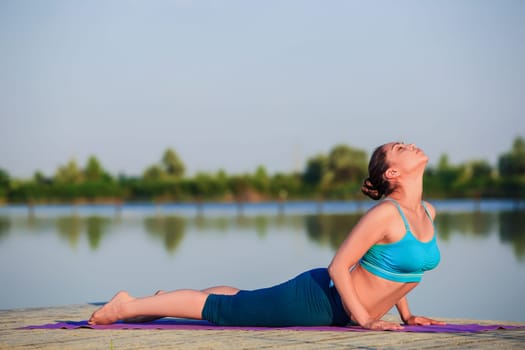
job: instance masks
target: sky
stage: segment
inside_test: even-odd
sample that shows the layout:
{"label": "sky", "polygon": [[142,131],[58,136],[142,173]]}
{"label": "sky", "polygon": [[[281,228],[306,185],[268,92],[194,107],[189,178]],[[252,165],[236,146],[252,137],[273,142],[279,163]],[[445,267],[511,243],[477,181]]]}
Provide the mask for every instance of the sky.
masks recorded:
{"label": "sky", "polygon": [[82,167],[93,154],[111,174],[139,175],[150,165],[159,162],[166,148],[174,149],[185,164],[188,175],[222,169],[229,173],[253,172],[261,164],[271,173],[303,170],[309,157],[328,153],[335,145],[345,144],[371,153],[376,146],[391,141],[414,142],[429,155],[431,166],[445,153],[453,164],[481,158],[496,166],[498,156],[510,150],[515,137],[525,137],[525,1],[515,0],[313,1],[125,0],[0,0],[0,166],[13,177],[30,178],[37,169],[49,176],[72,158]]}

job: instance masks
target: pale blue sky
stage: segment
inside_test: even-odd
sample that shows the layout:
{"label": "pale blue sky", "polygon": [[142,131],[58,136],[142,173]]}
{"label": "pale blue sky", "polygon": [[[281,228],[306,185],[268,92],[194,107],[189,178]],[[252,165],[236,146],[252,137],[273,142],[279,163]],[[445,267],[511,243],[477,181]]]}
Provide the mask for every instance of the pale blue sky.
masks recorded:
{"label": "pale blue sky", "polygon": [[252,172],[261,163],[271,172],[302,169],[308,158],[343,143],[371,152],[375,146],[393,139],[416,143],[430,155],[432,165],[443,152],[455,163],[473,159],[486,159],[495,165],[497,156],[510,149],[514,137],[525,136],[525,1],[484,1],[211,1],[116,1],[0,0],[0,166],[16,177],[29,177],[38,169],[49,175],[73,157],[82,165],[94,153],[111,173],[141,174],[146,167],[159,160],[166,147],[175,148],[187,166],[188,172],[225,170],[229,173]]}

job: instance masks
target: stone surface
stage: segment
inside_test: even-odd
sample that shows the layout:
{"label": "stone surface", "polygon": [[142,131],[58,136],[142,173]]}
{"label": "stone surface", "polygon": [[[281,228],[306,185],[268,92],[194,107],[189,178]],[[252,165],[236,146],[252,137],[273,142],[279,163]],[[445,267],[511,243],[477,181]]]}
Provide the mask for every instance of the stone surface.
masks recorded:
{"label": "stone surface", "polygon": [[[274,331],[203,331],[135,330],[93,330],[87,329],[65,330],[22,330],[17,328],[29,325],[46,324],[58,321],[77,320],[85,320],[97,307],[89,305],[73,305],[60,307],[7,310],[0,310],[0,349],[152,349],[298,349],[434,349],[438,348],[451,349],[525,349],[525,330],[504,330],[462,334],[373,332],[366,333],[352,332],[319,332],[278,330]],[[501,321],[444,319],[450,323],[509,324],[521,324]]]}

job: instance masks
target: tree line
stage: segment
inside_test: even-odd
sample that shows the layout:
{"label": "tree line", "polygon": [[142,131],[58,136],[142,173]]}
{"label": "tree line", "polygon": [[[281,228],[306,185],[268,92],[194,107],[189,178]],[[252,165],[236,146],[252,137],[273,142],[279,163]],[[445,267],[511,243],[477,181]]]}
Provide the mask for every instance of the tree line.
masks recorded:
{"label": "tree line", "polygon": [[[302,171],[269,174],[264,166],[259,166],[253,173],[237,174],[228,174],[222,169],[214,173],[200,172],[191,177],[185,175],[185,165],[174,149],[168,148],[158,162],[146,168],[141,176],[111,175],[95,156],[90,156],[83,168],[74,159],[58,167],[52,176],[48,176],[37,170],[31,179],[12,179],[6,170],[0,168],[0,201],[10,203],[54,203],[151,201],[158,202],[199,202],[204,201],[245,202],[299,200],[330,200],[363,199],[360,189],[367,172],[368,155],[366,151],[343,144],[332,147],[328,154],[319,154],[309,158]],[[525,198],[525,140],[518,136],[513,142],[511,149],[498,157],[497,165],[493,166],[485,160],[472,160],[456,165],[450,163],[446,154],[441,156],[436,166],[428,166],[424,176],[426,197],[431,198]]]}

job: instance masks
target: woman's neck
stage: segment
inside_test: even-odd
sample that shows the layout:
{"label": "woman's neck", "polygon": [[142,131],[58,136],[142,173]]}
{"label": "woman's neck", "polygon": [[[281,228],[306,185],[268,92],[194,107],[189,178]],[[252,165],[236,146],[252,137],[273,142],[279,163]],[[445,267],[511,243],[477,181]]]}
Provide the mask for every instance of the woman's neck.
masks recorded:
{"label": "woman's neck", "polygon": [[404,181],[398,185],[397,189],[388,196],[397,201],[399,204],[408,209],[416,210],[416,209],[420,208],[422,199],[423,191],[423,181],[421,177],[417,179],[408,180]]}

